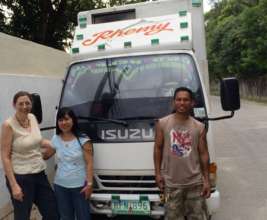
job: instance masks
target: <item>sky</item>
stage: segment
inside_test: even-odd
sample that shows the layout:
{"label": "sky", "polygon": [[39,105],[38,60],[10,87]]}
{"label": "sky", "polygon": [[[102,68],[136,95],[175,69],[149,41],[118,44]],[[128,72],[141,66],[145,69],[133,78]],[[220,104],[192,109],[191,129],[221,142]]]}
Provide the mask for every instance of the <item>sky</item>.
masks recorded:
{"label": "sky", "polygon": [[211,8],[209,4],[208,3],[209,0],[203,0],[204,12],[206,12],[210,10]]}

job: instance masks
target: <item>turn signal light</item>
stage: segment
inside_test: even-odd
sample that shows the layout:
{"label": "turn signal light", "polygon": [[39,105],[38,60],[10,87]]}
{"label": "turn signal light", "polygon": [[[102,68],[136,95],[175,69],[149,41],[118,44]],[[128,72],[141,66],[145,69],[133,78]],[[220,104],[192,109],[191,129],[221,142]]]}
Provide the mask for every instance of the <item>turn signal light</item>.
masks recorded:
{"label": "turn signal light", "polygon": [[216,187],[217,175],[217,164],[213,162],[213,164],[212,162],[209,166],[209,176],[211,188],[215,188]]}

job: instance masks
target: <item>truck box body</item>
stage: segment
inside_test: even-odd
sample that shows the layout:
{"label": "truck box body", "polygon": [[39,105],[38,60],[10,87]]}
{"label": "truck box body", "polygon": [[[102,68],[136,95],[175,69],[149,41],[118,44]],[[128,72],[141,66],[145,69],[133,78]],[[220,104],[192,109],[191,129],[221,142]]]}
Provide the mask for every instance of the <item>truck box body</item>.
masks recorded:
{"label": "truck box body", "polygon": [[[72,54],[73,60],[67,73],[60,101],[60,107],[67,106],[72,108],[79,117],[79,124],[82,130],[90,136],[94,144],[94,192],[91,199],[92,209],[95,213],[111,215],[118,214],[135,214],[155,216],[164,216],[164,209],[160,199],[159,191],[155,183],[153,159],[154,127],[156,120],[172,112],[172,98],[175,88],[182,86],[190,87],[196,96],[196,105],[192,114],[199,119],[206,117],[209,113],[208,93],[209,85],[206,52],[202,1],[192,0],[175,1],[159,1],[142,3],[82,12],[78,16],[78,22],[72,46]],[[214,213],[219,207],[220,196],[214,184],[212,196],[208,201],[210,214]],[[212,144],[212,130],[210,124],[205,124],[209,128],[208,140],[211,162],[215,162],[214,148]],[[141,205],[140,209],[136,208],[132,211],[131,205]],[[124,202],[126,208],[122,208]],[[150,206],[147,210],[146,204]]]}
{"label": "truck box body", "polygon": [[[114,17],[118,17],[119,12],[123,11],[134,13],[134,18],[139,19],[162,16],[167,15],[179,15],[181,21],[189,19],[187,31],[191,32],[191,37],[189,40],[190,44],[190,49],[193,50],[204,77],[207,91],[209,91],[209,87],[207,63],[206,44],[205,37],[204,18],[203,11],[202,0],[185,0],[173,1],[175,0],[168,1],[158,1],[148,2],[136,4],[132,4],[110,8],[106,8],[82,12],[78,13],[78,23],[79,25],[76,30],[76,34],[78,34],[80,30],[79,29],[80,25],[82,27],[85,22],[89,25],[100,21],[110,14],[115,14]],[[75,47],[78,41],[74,39],[74,43],[72,47]],[[181,49],[182,48],[189,49],[188,47],[179,45]],[[92,52],[91,55],[96,56],[101,56],[101,54],[94,55]],[[112,24],[107,24],[109,28],[114,27],[110,25]],[[177,41],[179,41],[179,36],[177,36]],[[89,27],[84,29],[89,30]],[[150,48],[145,48],[148,50]]]}

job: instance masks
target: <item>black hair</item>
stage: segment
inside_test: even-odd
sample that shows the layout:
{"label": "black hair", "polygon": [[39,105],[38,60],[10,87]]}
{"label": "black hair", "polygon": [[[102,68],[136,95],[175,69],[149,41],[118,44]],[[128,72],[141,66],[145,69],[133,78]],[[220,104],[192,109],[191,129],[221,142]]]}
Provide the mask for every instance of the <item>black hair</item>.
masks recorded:
{"label": "black hair", "polygon": [[73,122],[73,127],[72,125],[71,131],[77,138],[79,135],[80,137],[79,132],[80,134],[78,126],[77,118],[73,110],[67,107],[62,107],[64,108],[60,108],[57,113],[56,122],[56,134],[58,135],[62,133],[62,132],[59,127],[58,122],[59,120],[63,118],[67,115],[71,118]]}
{"label": "black hair", "polygon": [[184,91],[189,93],[191,100],[194,100],[194,95],[191,89],[190,89],[186,87],[179,87],[177,88],[176,88],[173,96],[173,100],[175,100],[177,93],[181,91]]}
{"label": "black hair", "polygon": [[58,111],[56,119],[56,134],[59,135],[62,133],[58,125],[58,121],[63,118],[67,115],[71,118],[73,122],[73,127],[72,125],[71,131],[74,135],[76,138],[78,142],[82,149],[83,147],[83,146],[79,138],[80,137],[87,137],[87,135],[80,132],[82,131],[79,130],[77,117],[72,109],[67,107],[62,107],[64,108],[60,108]]}

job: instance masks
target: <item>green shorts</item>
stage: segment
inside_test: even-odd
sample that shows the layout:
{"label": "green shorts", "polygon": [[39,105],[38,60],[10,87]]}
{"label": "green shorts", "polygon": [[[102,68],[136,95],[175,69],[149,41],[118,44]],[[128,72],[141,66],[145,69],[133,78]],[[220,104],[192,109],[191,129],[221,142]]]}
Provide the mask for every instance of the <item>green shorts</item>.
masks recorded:
{"label": "green shorts", "polygon": [[165,220],[184,220],[185,215],[186,216],[188,220],[207,220],[208,218],[208,212],[205,197],[201,196],[202,186],[201,185],[197,186],[182,188],[176,189],[178,188],[166,188],[165,191],[165,209],[166,213],[165,216]]}

